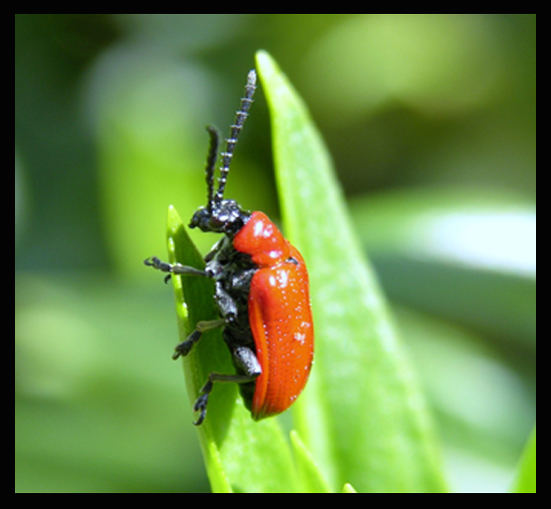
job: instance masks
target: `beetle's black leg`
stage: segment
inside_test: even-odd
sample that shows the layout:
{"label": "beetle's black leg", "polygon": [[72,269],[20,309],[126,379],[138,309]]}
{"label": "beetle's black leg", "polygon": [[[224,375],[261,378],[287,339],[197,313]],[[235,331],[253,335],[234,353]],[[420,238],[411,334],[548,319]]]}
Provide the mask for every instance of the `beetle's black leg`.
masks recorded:
{"label": "beetle's black leg", "polygon": [[152,267],[158,270],[169,273],[165,278],[165,283],[170,279],[171,275],[170,273],[183,275],[202,276],[207,276],[207,273],[203,270],[188,266],[185,266],[179,263],[172,264],[161,261],[158,257],[153,256],[144,260],[144,264]]}
{"label": "beetle's black leg", "polygon": [[221,238],[220,240],[215,243],[211,249],[204,258],[204,261],[208,263],[210,261],[214,258],[214,256],[220,252],[222,244],[224,243],[224,238]]}
{"label": "beetle's black leg", "polygon": [[179,356],[186,356],[189,352],[195,343],[199,341],[203,332],[219,327],[225,324],[225,319],[216,319],[218,320],[205,321],[201,321],[197,323],[194,331],[189,335],[187,339],[183,341],[176,345],[174,353],[172,357],[175,361]]}
{"label": "beetle's black leg", "polygon": [[232,352],[236,366],[243,371],[243,374],[228,374],[210,373],[207,381],[200,391],[200,395],[197,399],[193,407],[194,411],[200,412],[199,418],[193,424],[200,425],[203,421],[206,415],[208,399],[213,387],[214,382],[229,382],[241,384],[254,381],[262,372],[261,367],[255,353],[251,348],[238,346]]}

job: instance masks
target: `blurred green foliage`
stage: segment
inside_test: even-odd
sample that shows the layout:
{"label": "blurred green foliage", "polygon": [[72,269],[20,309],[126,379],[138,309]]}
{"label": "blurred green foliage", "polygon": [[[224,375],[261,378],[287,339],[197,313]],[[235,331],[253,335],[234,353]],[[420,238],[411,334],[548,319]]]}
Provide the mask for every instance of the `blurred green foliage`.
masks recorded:
{"label": "blurred green foliage", "polygon": [[515,492],[522,493],[536,493],[536,429],[534,426],[534,429],[528,440],[526,445],[518,467],[518,473],[513,486]]}
{"label": "blurred green foliage", "polygon": [[[454,491],[506,491],[513,484],[520,455],[535,423],[535,195],[536,15],[15,15],[15,425],[16,491],[208,491],[180,367],[169,359],[177,334],[171,292],[141,262],[148,255],[164,256],[167,205],[173,204],[185,218],[206,199],[202,171],[208,141],[203,127],[210,122],[226,130],[256,50],[263,47],[274,56],[304,98],[330,150],[360,238],[393,305],[399,327],[434,414],[445,452],[446,474]],[[238,148],[227,193],[249,207],[279,216],[272,171],[268,115],[261,89]],[[212,236],[192,235],[203,251],[214,241]]]}

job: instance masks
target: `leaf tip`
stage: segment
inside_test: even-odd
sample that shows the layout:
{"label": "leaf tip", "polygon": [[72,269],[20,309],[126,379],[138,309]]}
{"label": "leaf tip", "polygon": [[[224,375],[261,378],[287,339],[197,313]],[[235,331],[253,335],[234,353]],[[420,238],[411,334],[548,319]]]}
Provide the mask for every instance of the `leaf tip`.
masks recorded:
{"label": "leaf tip", "polygon": [[268,52],[262,49],[261,49],[256,52],[255,56],[256,64],[258,71],[261,76],[265,76],[276,73],[278,68],[276,62]]}
{"label": "leaf tip", "polygon": [[297,470],[299,475],[301,485],[305,492],[312,492],[329,493],[331,490],[323,474],[316,463],[312,455],[300,437],[296,430],[290,430],[290,439],[297,466]]}
{"label": "leaf tip", "polygon": [[182,220],[175,207],[172,204],[168,206],[167,217],[167,226],[169,232],[176,232],[182,225]]}
{"label": "leaf tip", "polygon": [[353,486],[349,483],[345,483],[341,491],[343,493],[357,493],[357,492]]}

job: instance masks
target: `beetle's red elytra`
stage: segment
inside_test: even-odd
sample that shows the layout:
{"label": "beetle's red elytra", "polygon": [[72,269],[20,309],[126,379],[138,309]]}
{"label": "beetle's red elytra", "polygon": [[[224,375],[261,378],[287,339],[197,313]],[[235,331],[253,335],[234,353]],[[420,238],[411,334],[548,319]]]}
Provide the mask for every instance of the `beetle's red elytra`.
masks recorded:
{"label": "beetle's red elytra", "polygon": [[248,222],[234,237],[233,244],[236,250],[250,255],[252,260],[258,267],[251,280],[248,301],[249,322],[256,348],[256,355],[262,371],[257,379],[251,407],[253,418],[258,419],[283,412],[292,404],[305,385],[309,375],[313,354],[313,331],[308,288],[308,276],[302,256],[284,237],[263,212],[253,212]]}
{"label": "beetle's red elytra", "polygon": [[198,209],[190,222],[190,228],[198,227],[203,231],[225,234],[205,257],[205,270],[164,262],[156,257],[147,258],[144,263],[164,272],[175,274],[210,277],[215,281],[215,299],[219,309],[220,319],[198,323],[187,339],[176,346],[173,358],[187,355],[206,330],[223,326],[223,338],[231,353],[236,372],[232,374],[210,373],[194,405],[194,410],[200,413],[195,425],[201,424],[206,416],[208,398],[215,382],[237,382],[245,403],[253,419],[257,420],[283,412],[295,401],[307,382],[313,360],[314,334],[309,295],[308,273],[302,255],[284,237],[275,224],[261,211],[250,212],[242,209],[237,202],[223,198],[226,181],[237,140],[251,106],[256,85],[256,74],[253,70],[249,72],[244,96],[222,153],[218,189],[214,191],[214,175],[219,139],[218,131],[212,126],[207,127],[211,141],[206,165],[207,205]]}

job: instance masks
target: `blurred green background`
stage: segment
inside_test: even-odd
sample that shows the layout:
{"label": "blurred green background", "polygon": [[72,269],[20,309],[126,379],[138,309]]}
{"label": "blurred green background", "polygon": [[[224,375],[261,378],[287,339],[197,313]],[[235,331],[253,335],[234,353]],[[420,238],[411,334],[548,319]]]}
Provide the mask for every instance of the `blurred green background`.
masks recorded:
{"label": "blurred green background", "polygon": [[[203,127],[211,122],[225,130],[231,121],[257,48],[269,51],[305,99],[333,157],[360,238],[393,307],[400,333],[424,388],[443,445],[446,473],[453,491],[508,491],[524,444],[535,422],[536,406],[536,212],[536,15],[15,15],[15,491],[209,491],[179,363],[169,360],[177,337],[172,291],[141,262],[149,255],[165,256],[166,209],[170,203],[186,218],[205,200],[203,170],[208,140]],[[261,89],[239,145],[227,193],[250,208],[279,217],[272,168],[268,114]],[[206,251],[215,237],[193,233],[198,246]]]}

